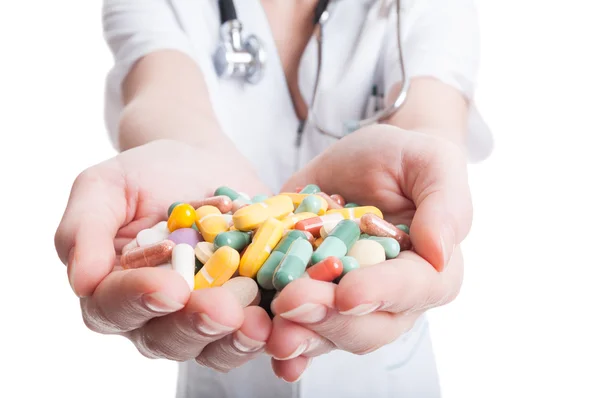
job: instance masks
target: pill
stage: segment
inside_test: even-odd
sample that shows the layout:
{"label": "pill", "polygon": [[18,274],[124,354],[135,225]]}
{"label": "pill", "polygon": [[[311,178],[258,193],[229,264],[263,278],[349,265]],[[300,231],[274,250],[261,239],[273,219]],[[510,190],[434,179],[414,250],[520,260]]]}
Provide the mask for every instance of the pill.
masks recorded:
{"label": "pill", "polygon": [[171,217],[170,216],[173,210],[177,205],[182,204],[184,203],[182,202],[174,202],[169,206],[167,214],[167,217]]}
{"label": "pill", "polygon": [[319,237],[321,238],[316,239],[313,244],[313,245],[315,248],[315,250],[321,245],[324,239],[325,238]]}
{"label": "pill", "polygon": [[221,286],[231,291],[239,301],[242,307],[258,305],[260,302],[261,295],[257,284],[252,278],[238,276],[232,278]]}
{"label": "pill", "polygon": [[235,274],[240,262],[240,255],[236,250],[228,246],[224,246],[215,251],[214,253],[195,276],[195,282],[194,289],[196,290],[205,288],[222,286],[226,282]]}
{"label": "pill", "polygon": [[386,259],[385,251],[382,245],[373,240],[367,239],[363,239],[357,241],[348,252],[348,256],[353,257],[358,261],[360,267],[365,267],[384,262]]}
{"label": "pill", "polygon": [[169,231],[172,232],[177,229],[182,228],[189,228],[193,225],[196,220],[196,212],[194,208],[190,205],[186,203],[183,203],[175,206],[168,219],[167,224]]}
{"label": "pill", "polygon": [[411,248],[410,236],[405,232],[399,229],[395,226],[382,218],[382,216],[378,216],[374,214],[364,214],[360,220],[360,225],[361,231],[372,236],[389,237],[396,239],[399,243],[402,250],[407,250]]}
{"label": "pill", "polygon": [[243,192],[239,192],[240,197],[244,199],[249,202],[251,201],[251,199],[249,195],[248,194]]}
{"label": "pill", "polygon": [[254,236],[252,241],[246,250],[241,259],[239,272],[241,276],[245,276],[253,278],[257,275],[258,271],[265,262],[274,248],[278,243],[282,237],[283,231],[283,226],[282,222],[272,217],[270,217],[259,227]]}
{"label": "pill", "polygon": [[[316,214],[323,213],[327,208],[327,203],[322,201],[324,200],[320,197],[315,195],[310,195],[305,197],[298,207],[296,209],[293,213],[303,213],[308,212]],[[325,204],[325,209],[323,210],[320,208]]]}
{"label": "pill", "polygon": [[368,236],[366,239],[369,239],[377,242],[383,246],[385,253],[386,259],[392,259],[396,258],[399,254],[401,250],[399,242],[393,238],[389,237]]}
{"label": "pill", "polygon": [[138,247],[130,250],[122,255],[120,259],[121,266],[125,269],[139,268],[144,267],[153,267],[168,262],[171,258],[172,251],[176,243],[168,240],[165,240],[145,247]]}
{"label": "pill", "polygon": [[359,207],[359,205],[355,203],[349,202],[351,203],[346,203],[344,206],[344,208],[354,208]]}
{"label": "pill", "polygon": [[199,242],[195,247],[195,254],[198,260],[203,264],[204,264],[208,261],[215,251],[213,243],[207,242]]}
{"label": "pill", "polygon": [[294,205],[289,197],[282,195],[276,195],[262,202],[249,205],[237,211],[233,215],[233,221],[236,228],[241,231],[249,231],[258,227],[269,218],[282,219],[294,211]]}
{"label": "pill", "polygon": [[[331,232],[339,222],[341,220],[336,220],[334,221],[328,222],[324,223],[324,224],[320,229],[319,235],[324,238],[326,238]],[[356,222],[358,220],[352,220]]]}
{"label": "pill", "polygon": [[131,241],[124,246],[123,247],[121,251],[121,254],[124,254],[133,249],[139,247],[136,239],[132,239]]}
{"label": "pill", "polygon": [[343,264],[341,260],[336,257],[330,256],[308,268],[306,272],[311,279],[329,282],[333,281],[341,275],[343,271]]}
{"label": "pill", "polygon": [[360,267],[359,263],[354,257],[348,256],[344,256],[339,259],[342,261],[343,266],[343,270],[341,275],[342,277],[346,275],[349,272]]}
{"label": "pill", "polygon": [[360,234],[360,229],[357,223],[351,220],[341,220],[333,230],[330,235],[327,236],[313,254],[312,259],[313,264],[315,264],[330,256],[340,257],[345,256],[348,252],[349,248],[353,246],[358,239]]}
{"label": "pill", "polygon": [[242,201],[238,199],[239,200],[237,200],[233,202],[232,211],[234,213],[241,209],[242,208],[246,207],[251,204],[245,201]]}
{"label": "pill", "polygon": [[223,195],[229,197],[232,201],[238,199],[240,196],[239,192],[236,191],[231,188],[225,186],[221,186],[216,189],[214,193],[214,196],[219,196]]}
{"label": "pill", "polygon": [[286,217],[282,219],[284,229],[294,229],[295,225],[299,222],[306,219],[311,218],[317,217],[317,214],[308,212],[304,212],[300,213],[292,213],[290,214]]}
{"label": "pill", "polygon": [[192,226],[192,230],[193,229],[197,231],[200,232],[195,222]]}
{"label": "pill", "polygon": [[255,195],[251,200],[252,203],[258,203],[263,201],[269,198],[269,197],[270,196],[261,194],[259,195]]}
{"label": "pill", "polygon": [[300,221],[296,223],[295,228],[296,229],[310,232],[313,236],[318,237],[320,236],[320,228],[326,223],[334,222],[338,222],[344,219],[344,215],[337,213],[333,213],[322,216],[309,218]]}
{"label": "pill", "polygon": [[233,200],[229,197],[225,195],[220,195],[216,196],[208,197],[198,201],[189,202],[193,207],[197,208],[208,205],[216,207],[220,212],[224,214],[232,210]]}
{"label": "pill", "polygon": [[238,231],[226,231],[228,232],[223,232],[217,235],[214,240],[214,246],[215,250],[219,248],[224,246],[228,246],[233,248],[239,252],[245,248],[249,244],[251,240],[251,233]]}
{"label": "pill", "polygon": [[208,205],[200,207],[196,210],[197,216],[196,224],[202,235],[205,241],[213,242],[215,237],[220,233],[228,230],[228,226],[227,222],[219,210],[215,206]]}
{"label": "pill", "polygon": [[233,216],[230,214],[222,214],[223,219],[227,222],[228,227],[230,227],[230,229],[233,225]]}
{"label": "pill", "polygon": [[328,210],[326,214],[342,214],[345,219],[359,219],[365,214],[373,213],[377,215],[378,217],[383,218],[383,214],[377,207],[371,206],[361,206],[359,207],[336,209]]}
{"label": "pill", "polygon": [[304,232],[305,231],[293,230],[289,230],[282,238],[259,270],[256,277],[258,283],[262,288],[270,290],[274,288],[272,282],[274,272],[293,242],[298,239],[303,239],[308,240]]}
{"label": "pill", "polygon": [[174,231],[168,235],[167,239],[172,241],[176,244],[185,244],[190,245],[192,249],[202,240],[202,236],[199,232],[192,228],[181,228]]}
{"label": "pill", "polygon": [[276,290],[281,290],[294,280],[302,277],[310,260],[313,253],[312,245],[306,240],[302,239],[296,239],[290,246],[288,250],[277,267],[273,276],[273,285]]}
{"label": "pill", "polygon": [[321,191],[320,187],[314,184],[308,184],[299,191],[299,193],[304,194],[314,194],[320,192],[322,192]]}
{"label": "pill", "polygon": [[183,277],[188,284],[190,290],[194,290],[195,258],[194,247],[186,243],[180,243],[173,248],[171,260],[172,268]]}
{"label": "pill", "polygon": [[337,202],[333,200],[330,196],[323,192],[320,192],[316,194],[321,197],[327,202],[328,208],[329,209],[340,209],[344,207]]}
{"label": "pill", "polygon": [[344,207],[346,203],[345,199],[340,195],[338,194],[333,194],[332,196],[331,194],[331,199],[337,203],[340,207]]}
{"label": "pill", "polygon": [[[287,192],[289,193],[281,193],[280,195],[289,197],[292,201],[295,210],[307,196],[312,196],[308,194],[292,193]],[[321,202],[320,210],[317,214],[319,215],[324,215],[327,209],[327,202],[322,197],[318,196],[317,196],[318,198]]]}
{"label": "pill", "polygon": [[408,234],[410,234],[410,230],[408,225],[404,224],[399,224],[395,226],[397,227],[397,228],[407,233]]}

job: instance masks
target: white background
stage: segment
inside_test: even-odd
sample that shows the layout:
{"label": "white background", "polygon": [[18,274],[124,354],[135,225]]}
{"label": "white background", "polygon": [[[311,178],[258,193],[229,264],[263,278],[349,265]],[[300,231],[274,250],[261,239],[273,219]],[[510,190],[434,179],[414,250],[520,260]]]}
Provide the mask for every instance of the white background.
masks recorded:
{"label": "white background", "polygon": [[[472,232],[465,245],[467,268],[463,292],[455,302],[430,314],[444,397],[514,397],[549,396],[600,397],[600,342],[599,313],[600,187],[600,78],[600,25],[596,1],[478,1],[482,34],[482,62],[477,100],[497,139],[493,157],[470,168],[476,215]],[[165,361],[144,359],[124,338],[97,335],[87,330],[80,319],[77,301],[68,284],[65,269],[56,256],[52,239],[74,178],[82,169],[113,155],[102,125],[103,78],[112,61],[101,37],[100,2],[67,0],[49,1],[0,1],[0,184],[2,212],[2,270],[0,277],[0,363],[0,397],[60,396],[65,397],[173,397],[177,366]]]}

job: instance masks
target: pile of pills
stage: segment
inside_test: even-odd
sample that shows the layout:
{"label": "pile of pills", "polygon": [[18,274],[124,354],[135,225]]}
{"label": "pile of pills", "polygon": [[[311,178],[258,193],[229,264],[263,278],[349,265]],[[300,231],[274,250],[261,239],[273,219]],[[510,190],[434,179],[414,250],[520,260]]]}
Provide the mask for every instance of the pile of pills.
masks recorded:
{"label": "pile of pills", "polygon": [[213,196],[200,201],[187,203],[176,202],[170,206],[167,213],[168,219],[140,232],[122,249],[121,264],[124,269],[147,267],[163,267],[175,270],[186,280],[191,290],[222,286],[235,290],[243,305],[260,304],[268,307],[268,302],[260,298],[269,298],[296,279],[306,277],[322,281],[337,283],[345,275],[355,269],[372,265],[397,257],[401,250],[411,249],[408,226],[394,225],[383,219],[382,211],[375,207],[346,203],[342,196],[323,193],[318,186],[311,184],[292,193],[281,193],[271,197],[260,195],[251,198],[228,187],[218,187]]}

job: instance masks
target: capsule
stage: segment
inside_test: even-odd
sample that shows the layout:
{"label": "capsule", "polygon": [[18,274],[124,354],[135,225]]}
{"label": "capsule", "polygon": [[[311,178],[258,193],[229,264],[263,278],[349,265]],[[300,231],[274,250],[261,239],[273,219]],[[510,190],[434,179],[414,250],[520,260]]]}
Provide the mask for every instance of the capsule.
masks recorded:
{"label": "capsule", "polygon": [[373,206],[361,206],[357,207],[346,207],[342,209],[334,209],[327,211],[326,215],[333,214],[342,214],[345,219],[359,219],[365,214],[371,213],[375,214],[381,218],[383,218],[382,212],[377,208]]}
{"label": "capsule", "polygon": [[137,246],[140,247],[146,246],[168,239],[168,237],[170,232],[167,226],[167,221],[163,221],[158,223],[151,228],[141,230],[136,237]]}
{"label": "capsule", "polygon": [[360,220],[360,227],[363,232],[372,236],[389,237],[396,239],[400,245],[401,250],[409,250],[411,246],[410,236],[405,232],[385,220],[380,216],[373,214],[364,214]]}
{"label": "capsule", "polygon": [[252,203],[257,203],[262,202],[270,197],[267,195],[261,194],[259,195],[255,195],[251,200]]}
{"label": "capsule", "polygon": [[299,191],[299,193],[304,194],[315,194],[321,192],[321,191],[320,187],[314,184],[308,184]]}
{"label": "capsule", "polygon": [[290,246],[284,257],[282,259],[275,271],[272,282],[275,289],[279,291],[294,280],[302,277],[310,260],[313,253],[312,245],[306,240],[302,239],[296,239]]}
{"label": "capsule", "polygon": [[[290,198],[291,199],[295,209],[296,208],[297,208],[307,196],[312,196],[308,194],[295,193],[291,193],[287,192],[289,193],[281,193],[280,195],[286,196]],[[327,202],[322,197],[318,196],[319,200],[322,200],[319,212],[316,214],[320,215],[324,215],[327,209]]]}
{"label": "capsule", "polygon": [[207,242],[200,242],[194,247],[196,258],[203,264],[205,264],[210,258],[214,253],[215,249],[213,243]]}
{"label": "capsule", "polygon": [[288,230],[294,229],[295,225],[299,222],[305,220],[309,218],[317,217],[317,214],[308,212],[304,212],[300,213],[291,213],[286,217],[281,220],[283,223],[284,229],[290,229]]}
{"label": "capsule", "polygon": [[179,205],[179,204],[183,204],[185,202],[181,202],[177,201],[179,202],[175,202],[170,205],[167,212],[167,217],[171,217],[170,216],[175,207]]}
{"label": "capsule", "polygon": [[315,251],[312,256],[312,262],[315,264],[330,256],[340,257],[345,256],[358,239],[360,234],[360,230],[356,222],[352,220],[341,220],[327,238],[325,238],[319,247]]}
{"label": "capsule", "polygon": [[353,208],[360,207],[359,205],[355,203],[349,202],[344,205],[344,208]]}
{"label": "capsule", "polygon": [[214,253],[206,263],[195,276],[195,284],[194,289],[196,290],[205,288],[222,286],[226,282],[234,275],[240,263],[240,255],[236,250],[228,246],[224,246],[215,251]]}
{"label": "capsule", "polygon": [[297,213],[303,213],[308,212],[317,214],[321,213],[321,214],[325,212],[327,208],[327,202],[321,197],[314,195],[307,195],[302,201],[299,205],[294,212]]}
{"label": "capsule", "polygon": [[348,253],[348,256],[354,257],[358,262],[361,268],[381,263],[386,260],[385,250],[381,244],[373,240],[367,239],[363,239],[357,241],[351,248]]}
{"label": "capsule", "polygon": [[278,243],[282,237],[283,231],[283,227],[282,222],[274,218],[270,217],[258,228],[252,241],[241,258],[239,274],[243,276],[254,278],[271,253],[273,249]]}
{"label": "capsule", "polygon": [[196,210],[197,216],[196,224],[199,230],[200,230],[205,241],[209,242],[213,242],[216,236],[220,233],[228,230],[228,226],[227,222],[219,210],[215,206],[208,205],[200,207]]}
{"label": "capsule", "polygon": [[174,231],[168,235],[167,239],[172,241],[176,244],[180,244],[184,243],[188,245],[193,249],[198,242],[202,241],[202,237],[199,232],[192,228],[181,228]]}
{"label": "capsule", "polygon": [[336,223],[344,219],[344,216],[341,214],[333,213],[322,216],[304,219],[296,223],[295,228],[296,229],[305,231],[310,232],[313,236],[318,237],[320,236],[320,230],[323,225],[327,223]]}
{"label": "capsule", "polygon": [[311,279],[313,279],[328,282],[332,282],[342,274],[343,270],[343,265],[342,261],[338,257],[330,256],[308,268],[306,272]]}
{"label": "capsule", "polygon": [[290,230],[282,238],[257,273],[257,281],[260,286],[265,289],[270,290],[274,289],[272,282],[274,272],[287,251],[293,242],[298,239],[303,239],[308,240],[307,237],[303,231],[295,230]]}
{"label": "capsule", "polygon": [[175,246],[174,242],[167,240],[166,240],[144,247],[140,247],[129,250],[121,256],[120,261],[121,266],[125,269],[129,269],[145,267],[153,267],[168,262],[171,258],[172,251]]}
{"label": "capsule", "polygon": [[389,237],[369,236],[364,239],[367,239],[375,241],[382,245],[383,249],[384,248],[386,259],[393,259],[397,257],[400,253],[401,249],[399,242],[393,238]]}
{"label": "capsule", "polygon": [[337,202],[338,201],[333,200],[330,196],[323,192],[320,192],[316,194],[321,197],[327,202],[328,208],[329,209],[340,209],[344,207]]}
{"label": "capsule", "polygon": [[341,276],[342,277],[346,275],[349,272],[360,267],[359,263],[354,257],[348,256],[344,256],[339,259],[342,261],[343,266],[343,270]]}
{"label": "capsule", "polygon": [[190,204],[183,203],[174,207],[169,217],[167,222],[167,226],[170,232],[180,228],[190,228],[195,222],[197,217],[195,209]]}
{"label": "capsule", "polygon": [[277,195],[262,202],[249,205],[237,211],[233,215],[233,221],[236,228],[241,231],[249,231],[257,228],[266,220],[271,217],[279,220],[285,217],[294,211],[294,207],[290,198],[283,195]]}
{"label": "capsule", "polygon": [[174,247],[172,252],[171,263],[173,270],[180,274],[188,284],[190,290],[194,290],[195,260],[196,260],[194,248],[188,244],[182,243],[183,244],[178,244]]}
{"label": "capsule", "polygon": [[232,200],[232,207],[231,211],[236,211],[246,205],[250,204],[250,200],[244,196],[240,193],[226,186],[222,186],[215,190],[214,196],[224,195],[228,197]]}
{"label": "capsule", "polygon": [[313,245],[315,249],[316,250],[322,243],[324,239],[323,237],[320,237],[314,241]]}
{"label": "capsule", "polygon": [[237,277],[233,277],[221,286],[227,289],[234,293],[234,294],[239,301],[242,307],[257,305],[260,304],[261,294],[257,284],[253,279],[245,277]]}
{"label": "capsule", "polygon": [[238,231],[226,231],[228,232],[223,232],[217,235],[214,240],[214,248],[217,249],[224,246],[228,246],[233,248],[239,252],[249,245],[251,240],[251,233]]}
{"label": "capsule", "polygon": [[408,234],[410,234],[410,229],[408,225],[404,224],[399,224],[395,226],[397,227],[397,228],[407,233]]}
{"label": "capsule", "polygon": [[190,202],[190,204],[196,208],[208,205],[216,207],[219,211],[223,214],[227,213],[231,211],[233,206],[233,200],[226,195],[217,195],[219,196],[214,196],[203,199],[198,201]]}
{"label": "capsule", "polygon": [[332,196],[331,194],[331,199],[337,203],[340,207],[344,207],[346,203],[345,199],[340,195],[338,194],[333,194]]}

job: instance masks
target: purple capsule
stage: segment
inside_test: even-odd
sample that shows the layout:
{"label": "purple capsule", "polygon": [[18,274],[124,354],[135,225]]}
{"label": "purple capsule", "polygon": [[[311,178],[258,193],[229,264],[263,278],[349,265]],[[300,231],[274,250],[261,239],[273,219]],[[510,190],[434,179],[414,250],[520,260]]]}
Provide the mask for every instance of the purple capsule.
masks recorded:
{"label": "purple capsule", "polygon": [[167,238],[168,240],[172,241],[176,244],[180,244],[184,243],[189,245],[195,247],[197,243],[201,242],[203,240],[201,234],[193,228],[181,228],[172,232]]}

